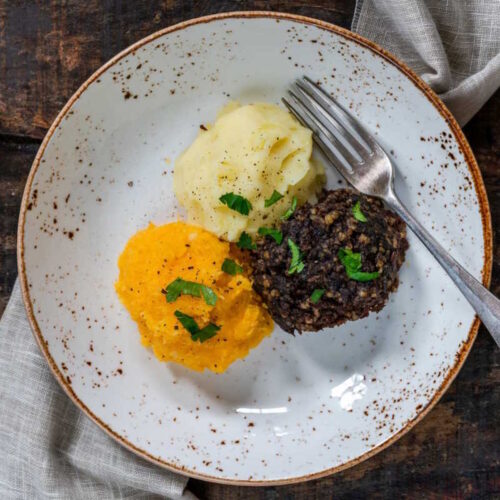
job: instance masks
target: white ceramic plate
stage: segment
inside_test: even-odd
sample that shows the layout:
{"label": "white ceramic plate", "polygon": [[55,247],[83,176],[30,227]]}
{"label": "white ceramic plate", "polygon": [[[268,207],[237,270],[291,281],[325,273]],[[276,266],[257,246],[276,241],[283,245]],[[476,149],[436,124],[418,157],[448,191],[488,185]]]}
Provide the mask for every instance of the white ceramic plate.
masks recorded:
{"label": "white ceramic plate", "polygon": [[[297,481],[325,475],[365,459],[402,435],[438,400],[459,369],[474,340],[478,325],[472,310],[436,262],[412,234],[399,288],[382,312],[325,332],[293,337],[277,329],[244,360],[234,363],[225,374],[196,373],[172,364],[162,364],[140,344],[138,330],[116,297],[113,284],[117,276],[117,258],[130,236],[151,221],[161,224],[176,218],[178,208],[172,190],[173,159],[195,138],[200,124],[213,120],[217,110],[230,100],[278,102],[293,79],[305,74],[317,79],[374,132],[398,165],[397,191],[413,213],[467,269],[487,284],[491,265],[491,237],[489,211],[481,176],[470,150],[456,122],[428,88],[406,68],[376,46],[345,30],[312,19],[268,13],[242,13],[208,17],[171,27],[137,43],[104,65],[78,90],[55,121],[37,155],[24,195],[19,232],[19,268],[25,302],[34,333],[58,381],[81,409],[121,443],[141,455],[172,470],[213,481],[253,484]],[[329,187],[338,187],[338,177],[330,170]]]}

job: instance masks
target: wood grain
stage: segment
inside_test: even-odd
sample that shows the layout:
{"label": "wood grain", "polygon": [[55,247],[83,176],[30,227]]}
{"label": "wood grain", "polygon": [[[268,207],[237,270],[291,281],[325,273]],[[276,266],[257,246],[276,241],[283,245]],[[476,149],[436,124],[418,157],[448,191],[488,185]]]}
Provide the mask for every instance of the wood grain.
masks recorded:
{"label": "wood grain", "polygon": [[31,165],[39,145],[39,141],[24,140],[20,137],[13,138],[0,136],[0,316],[5,307],[17,274],[16,253],[16,244],[17,222],[22,194]]}
{"label": "wood grain", "polygon": [[[202,15],[230,10],[280,10],[312,16],[346,27],[350,24],[354,2],[348,0],[284,1],[224,1],[147,0],[135,1],[109,0],[66,1],[0,0],[0,314],[4,308],[17,273],[15,252],[17,219],[24,184],[41,139],[59,110],[84,80],[114,54],[152,32],[177,22]],[[426,418],[398,442],[366,462],[334,476],[303,484],[268,488],[241,488],[191,481],[189,486],[201,499],[240,499],[407,498],[500,498],[499,444],[496,412],[500,404],[499,351],[487,333],[482,328],[471,353],[462,370],[448,392]],[[464,130],[475,153],[486,183],[495,231],[500,216],[500,93],[496,93]],[[500,295],[500,253],[496,230],[492,290]]]}
{"label": "wood grain", "polygon": [[346,27],[351,19],[353,4],[348,0],[335,1],[319,0],[314,2],[292,1],[287,2],[271,1],[238,2],[234,1],[212,1],[156,0],[134,1],[70,0],[58,2],[0,0],[0,75],[6,75],[0,79],[0,133],[18,134],[41,139],[50,124],[64,104],[84,81],[105,62],[121,50],[151,33],[175,23],[195,17],[219,12],[239,10],[278,10],[319,17]]}

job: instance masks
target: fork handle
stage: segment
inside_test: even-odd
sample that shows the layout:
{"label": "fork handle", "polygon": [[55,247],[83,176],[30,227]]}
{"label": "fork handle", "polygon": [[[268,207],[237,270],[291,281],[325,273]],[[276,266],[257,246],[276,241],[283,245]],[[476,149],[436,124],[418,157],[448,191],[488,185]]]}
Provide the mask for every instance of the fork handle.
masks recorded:
{"label": "fork handle", "polygon": [[401,217],[433,255],[445,270],[469,302],[479,317],[494,339],[498,346],[500,346],[500,300],[497,298],[459,264],[451,256],[429,233],[413,216],[406,208],[397,197],[393,190],[384,198],[387,204]]}

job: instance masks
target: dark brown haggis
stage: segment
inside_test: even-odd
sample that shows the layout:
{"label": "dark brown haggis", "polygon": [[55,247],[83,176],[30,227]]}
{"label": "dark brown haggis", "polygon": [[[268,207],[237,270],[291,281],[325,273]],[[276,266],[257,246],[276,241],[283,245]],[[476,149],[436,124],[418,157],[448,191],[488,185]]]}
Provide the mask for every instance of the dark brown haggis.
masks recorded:
{"label": "dark brown haggis", "polygon": [[[253,270],[254,289],[262,296],[274,320],[287,332],[315,331],[365,317],[372,311],[380,311],[384,306],[390,293],[398,288],[398,272],[405,258],[405,253],[408,247],[405,223],[395,214],[386,208],[380,200],[345,189],[324,192],[316,205],[306,204],[297,210],[291,218],[282,223],[283,242],[278,245],[271,236],[257,240],[257,249],[251,252],[251,262]],[[291,248],[295,243],[302,255],[298,266],[294,270]]]}

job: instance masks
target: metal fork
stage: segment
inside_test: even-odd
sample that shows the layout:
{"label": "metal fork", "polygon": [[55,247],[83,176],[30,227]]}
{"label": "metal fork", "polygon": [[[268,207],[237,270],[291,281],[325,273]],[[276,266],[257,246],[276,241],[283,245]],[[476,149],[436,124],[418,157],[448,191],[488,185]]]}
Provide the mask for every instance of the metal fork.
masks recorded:
{"label": "metal fork", "polygon": [[498,346],[500,346],[500,301],[458,263],[451,256],[412,215],[399,200],[394,191],[394,170],[391,160],[372,135],[344,108],[308,77],[296,81],[289,91],[289,99],[282,98],[284,103],[300,122],[312,130],[314,139],[326,157],[352,186],[362,193],[380,198],[401,217],[439,262],[472,306],[483,323],[492,335]]}

